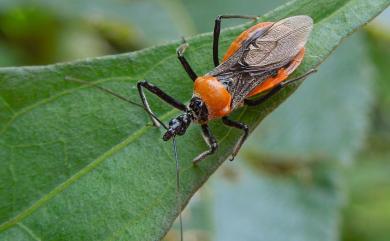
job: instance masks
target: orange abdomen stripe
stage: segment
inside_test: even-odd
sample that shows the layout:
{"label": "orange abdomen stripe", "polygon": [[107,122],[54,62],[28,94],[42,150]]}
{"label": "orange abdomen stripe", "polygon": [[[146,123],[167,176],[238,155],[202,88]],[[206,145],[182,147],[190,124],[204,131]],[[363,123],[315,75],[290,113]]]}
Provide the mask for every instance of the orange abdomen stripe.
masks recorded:
{"label": "orange abdomen stripe", "polygon": [[305,50],[303,47],[300,51],[292,61],[290,65],[286,68],[282,68],[278,70],[278,74],[274,77],[270,77],[263,82],[249,93],[246,97],[250,97],[261,93],[262,92],[269,90],[288,78],[288,77],[300,64],[304,56]]}
{"label": "orange abdomen stripe", "polygon": [[241,46],[242,42],[249,38],[253,32],[262,28],[268,27],[270,25],[274,23],[272,22],[263,22],[255,25],[243,32],[232,42],[228,49],[223,58],[223,61],[225,61],[237,51]]}

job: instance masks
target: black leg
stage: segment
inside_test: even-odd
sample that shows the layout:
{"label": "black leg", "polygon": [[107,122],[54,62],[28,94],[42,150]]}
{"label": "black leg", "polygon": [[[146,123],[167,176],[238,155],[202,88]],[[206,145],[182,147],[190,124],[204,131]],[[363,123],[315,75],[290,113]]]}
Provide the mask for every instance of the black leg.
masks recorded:
{"label": "black leg", "polygon": [[282,89],[288,85],[292,83],[305,78],[309,75],[317,71],[316,69],[312,69],[310,70],[304,74],[296,78],[282,82],[278,85],[273,88],[266,94],[265,95],[253,100],[247,99],[244,100],[244,104],[248,105],[249,106],[254,106],[262,104],[264,102],[273,96],[277,93]]}
{"label": "black leg", "polygon": [[258,17],[252,16],[232,15],[219,15],[215,20],[214,30],[213,37],[213,60],[215,67],[219,65],[219,60],[218,56],[219,48],[219,39],[221,27],[221,23],[222,19],[232,19],[236,18],[245,19],[250,19],[257,20]]}
{"label": "black leg", "polygon": [[235,157],[239,151],[242,145],[245,141],[247,138],[249,134],[249,128],[246,124],[236,121],[232,120],[227,117],[223,117],[222,120],[225,125],[243,130],[244,133],[237,142],[233,150],[230,161],[233,161]]}
{"label": "black leg", "polygon": [[193,163],[196,165],[197,164],[208,156],[212,154],[217,150],[218,146],[217,142],[215,138],[212,134],[207,124],[203,124],[202,126],[201,124],[203,138],[204,138],[210,149],[204,152],[203,152],[193,159]]}
{"label": "black leg", "polygon": [[184,69],[192,80],[195,81],[197,77],[196,73],[193,70],[186,59],[185,60],[184,53],[185,51],[188,46],[189,46],[187,42],[186,42],[183,37],[183,43],[178,47],[176,51],[178,58]]}
{"label": "black leg", "polygon": [[159,97],[167,103],[176,108],[182,111],[186,111],[186,106],[172,97],[167,94],[159,88],[156,86],[144,80],[138,82],[137,85],[138,90],[143,104],[144,105],[146,110],[150,116],[154,125],[159,126],[160,125],[160,121],[156,120],[155,114],[151,110],[143,90],[143,88],[145,88],[151,92]]}

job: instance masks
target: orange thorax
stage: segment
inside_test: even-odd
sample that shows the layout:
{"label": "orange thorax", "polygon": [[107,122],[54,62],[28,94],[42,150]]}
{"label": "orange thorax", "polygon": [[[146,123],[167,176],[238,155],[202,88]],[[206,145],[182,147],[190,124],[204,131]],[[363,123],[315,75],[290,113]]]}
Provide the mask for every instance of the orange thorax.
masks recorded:
{"label": "orange thorax", "polygon": [[194,95],[197,96],[203,100],[208,110],[209,119],[211,119],[228,115],[231,111],[230,104],[231,106],[231,99],[232,99],[230,94],[222,83],[218,81],[217,77],[209,76],[198,77],[195,81],[194,86]]}

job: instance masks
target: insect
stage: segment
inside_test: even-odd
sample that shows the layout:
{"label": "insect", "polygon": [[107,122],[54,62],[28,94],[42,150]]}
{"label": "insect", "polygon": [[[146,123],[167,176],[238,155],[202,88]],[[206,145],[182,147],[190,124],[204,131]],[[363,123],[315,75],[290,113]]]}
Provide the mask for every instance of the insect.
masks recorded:
{"label": "insect", "polygon": [[215,119],[222,118],[222,122],[227,126],[240,129],[243,133],[233,149],[231,156],[232,161],[249,135],[249,128],[246,124],[230,119],[229,114],[243,105],[254,106],[261,104],[286,86],[298,80],[305,78],[316,70],[311,70],[295,79],[287,80],[288,76],[300,65],[305,53],[305,44],[314,25],[311,17],[302,15],[289,17],[276,22],[261,22],[242,32],[232,43],[220,63],[218,58],[219,40],[222,19],[240,18],[257,20],[256,17],[233,15],[221,15],[216,18],[215,22],[213,40],[213,60],[215,68],[202,76],[197,76],[184,56],[184,52],[189,45],[184,42],[177,50],[178,59],[189,76],[194,82],[193,94],[188,105],[183,104],[158,87],[145,80],[137,82],[137,86],[142,102],[152,121],[155,126],[160,126],[161,122],[152,111],[145,96],[144,89],[148,90],[172,106],[182,111],[180,115],[170,121],[162,140],[167,141],[176,136],[184,134],[191,123],[197,123],[201,125],[202,134],[210,149],[201,153],[192,160],[195,165],[217,150],[218,144],[209,127],[208,122]]}

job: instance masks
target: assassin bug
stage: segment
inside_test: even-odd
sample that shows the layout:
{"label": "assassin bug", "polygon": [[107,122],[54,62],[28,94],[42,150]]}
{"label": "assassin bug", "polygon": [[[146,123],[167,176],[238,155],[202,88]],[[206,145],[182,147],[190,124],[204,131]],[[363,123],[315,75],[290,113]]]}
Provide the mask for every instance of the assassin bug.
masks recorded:
{"label": "assassin bug", "polygon": [[[213,40],[213,60],[215,68],[203,76],[197,76],[183,55],[188,45],[185,41],[177,50],[178,59],[189,76],[194,82],[194,89],[192,97],[188,105],[183,104],[156,86],[145,80],[137,82],[137,86],[142,102],[154,125],[158,127],[162,123],[156,116],[151,109],[144,93],[144,88],[156,95],[172,106],[182,111],[180,115],[169,122],[166,133],[162,136],[165,142],[177,135],[184,135],[191,122],[200,124],[205,141],[209,145],[209,149],[203,152],[193,159],[193,163],[196,164],[216,151],[218,146],[217,141],[211,132],[207,123],[211,120],[221,118],[223,123],[227,126],[237,128],[243,131],[243,135],[238,140],[231,155],[232,161],[249,135],[249,129],[247,125],[229,118],[229,114],[234,110],[244,105],[253,106],[261,104],[289,84],[306,77],[316,70],[311,70],[299,77],[290,80],[286,80],[291,73],[299,66],[304,56],[306,43],[313,26],[313,22],[311,18],[305,15],[288,17],[277,22],[265,22],[259,23],[242,32],[232,43],[220,63],[218,56],[220,28],[222,19],[240,18],[257,20],[257,17],[234,15],[221,15],[216,18],[215,22]],[[248,99],[259,95],[258,99]]]}

